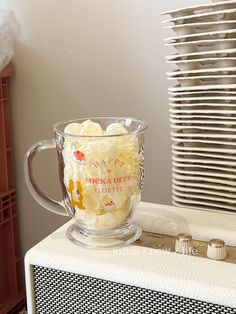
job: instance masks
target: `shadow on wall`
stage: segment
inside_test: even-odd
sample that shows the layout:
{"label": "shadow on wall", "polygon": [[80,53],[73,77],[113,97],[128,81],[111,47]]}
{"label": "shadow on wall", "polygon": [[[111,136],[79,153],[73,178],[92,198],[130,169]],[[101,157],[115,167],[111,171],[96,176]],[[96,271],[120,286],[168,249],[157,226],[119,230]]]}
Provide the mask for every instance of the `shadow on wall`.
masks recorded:
{"label": "shadow on wall", "polygon": [[[22,249],[24,253],[31,247],[62,224],[68,220],[64,217],[61,217],[49,212],[34,201],[26,187],[23,168],[23,162],[24,156],[28,148],[36,141],[52,137],[52,126],[55,122],[53,113],[56,108],[54,102],[54,93],[63,98],[63,87],[58,85],[54,85],[52,78],[56,73],[56,69],[52,67],[20,42],[16,42],[16,48],[15,61],[16,72],[15,76],[12,80],[11,89],[11,95],[13,127],[13,133],[15,164],[19,218],[20,220],[21,242]],[[41,189],[54,198],[59,200],[61,196],[57,168],[58,170],[56,152],[52,151],[40,154],[35,160],[35,177]],[[22,58],[25,62],[21,62]]]}

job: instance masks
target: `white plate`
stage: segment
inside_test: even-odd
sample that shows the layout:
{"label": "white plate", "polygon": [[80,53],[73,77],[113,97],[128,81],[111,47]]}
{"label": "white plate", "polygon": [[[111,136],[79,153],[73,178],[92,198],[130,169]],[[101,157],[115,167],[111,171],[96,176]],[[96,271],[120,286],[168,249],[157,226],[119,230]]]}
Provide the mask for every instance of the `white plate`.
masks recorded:
{"label": "white plate", "polygon": [[236,201],[236,193],[229,193],[221,191],[217,191],[212,189],[207,188],[203,189],[195,187],[187,187],[181,186],[174,184],[173,183],[172,188],[176,191],[177,191],[185,193],[196,193],[209,195],[213,195],[235,199]]}
{"label": "white plate", "polygon": [[[187,192],[179,191],[179,190],[172,187],[172,192],[175,196],[189,199],[202,200],[207,200],[215,202],[221,202],[225,203],[229,205],[236,205],[236,199],[234,198],[227,197],[226,195],[219,195],[217,196],[216,194],[204,193],[196,192],[198,193],[191,192]],[[235,209],[236,211],[236,206]]]}
{"label": "white plate", "polygon": [[[210,208],[211,206],[212,210],[218,208],[224,210],[224,209],[234,211],[236,211],[236,207],[234,206],[226,205],[224,202],[222,205],[222,203],[202,201],[198,200],[199,201],[188,200],[190,199],[184,199],[173,195],[173,205],[185,207],[190,208],[202,209],[204,208],[200,206],[203,205],[205,208],[210,210],[209,206]],[[195,207],[191,207],[191,205],[193,206]]]}
{"label": "white plate", "polygon": [[208,137],[204,139],[200,138],[186,138],[176,137],[172,136],[172,140],[175,142],[179,143],[183,143],[185,145],[189,147],[193,147],[205,145],[209,147],[215,147],[216,145],[220,148],[231,149],[235,147],[236,147],[236,141],[235,143],[232,139],[229,143],[229,141],[218,140],[218,138],[216,139],[209,139]]}
{"label": "white plate", "polygon": [[[233,167],[229,167],[227,161],[223,161],[221,165],[218,161],[215,161],[215,164],[211,165],[204,164],[198,163],[185,163],[184,157],[182,161],[183,162],[174,162],[173,160],[173,168],[175,172],[180,173],[194,175],[192,174],[197,174],[201,175],[203,172],[204,174],[203,175],[207,175],[211,176],[211,172],[213,177],[217,177],[221,176],[227,178],[232,178],[236,179],[236,171],[235,166]],[[201,161],[204,159],[198,159]]]}
{"label": "white plate", "polygon": [[236,10],[235,8],[231,8],[233,9],[226,9],[220,10],[193,14],[194,15],[188,15],[171,18],[163,21],[163,23],[166,23],[173,22],[176,24],[183,24],[190,23],[192,22],[188,20],[195,20],[196,22],[213,21],[221,20],[226,19],[224,20],[234,19]]}
{"label": "white plate", "polygon": [[191,119],[193,116],[193,118],[198,116],[206,120],[206,116],[208,116],[210,120],[218,116],[220,120],[221,119],[227,119],[229,116],[229,120],[236,115],[236,104],[234,103],[228,103],[222,104],[221,102],[217,103],[213,103],[209,102],[207,105],[205,102],[193,102],[195,103],[187,102],[181,103],[175,102],[177,103],[169,103],[169,111],[172,118],[172,115],[178,118],[185,119],[188,115]]}
{"label": "white plate", "polygon": [[[194,34],[199,34],[212,32],[213,33],[217,31],[223,31],[236,28],[236,20],[230,20],[225,23],[225,21],[210,22],[194,23],[180,24],[168,26],[167,26],[163,28],[173,29],[176,35],[174,36],[184,36]],[[197,37],[193,37],[195,38],[185,41],[185,43],[190,42],[197,48],[201,50],[206,50],[206,47],[209,46],[209,42],[208,45],[205,42],[202,46],[202,44],[197,44],[196,46],[196,41],[200,42],[201,38]],[[218,42],[214,42],[212,38],[208,36],[208,38],[204,40],[211,40],[212,45],[212,49],[216,49],[217,46],[221,47],[230,48],[234,48],[233,43],[228,42],[226,46],[222,45],[222,43]],[[180,48],[181,50],[182,45],[178,45],[179,42],[183,43],[183,41],[177,41],[171,41],[167,43],[168,46],[168,44],[172,45],[176,48]],[[219,39],[226,39],[228,38],[223,38],[219,37],[221,38],[216,38],[216,40]]]}
{"label": "white plate", "polygon": [[[203,193],[199,194],[190,193],[179,192],[181,191],[175,190],[173,187],[173,194],[178,197],[183,197],[188,199],[203,200],[207,200],[215,202],[223,202],[229,204],[229,205],[236,205],[236,199],[224,197],[218,196],[218,197],[214,195],[208,194],[207,195]],[[236,210],[236,206],[235,206],[235,210]]]}
{"label": "white plate", "polygon": [[[212,36],[202,37],[195,37],[190,39],[186,39],[167,42],[164,43],[165,46],[171,46],[175,48],[179,53],[183,53],[192,52],[214,50],[235,48],[235,39],[236,41],[235,35],[225,35],[230,37],[225,37],[218,35],[211,37]],[[223,31],[229,29],[236,29],[236,20],[234,24],[221,24],[216,27],[207,28],[193,28],[187,27],[175,30],[177,36],[183,36],[189,34],[196,34],[202,32],[209,33],[207,32]]]}
{"label": "white plate", "polygon": [[195,129],[200,130],[204,132],[205,131],[215,131],[215,132],[219,131],[228,132],[232,132],[236,133],[236,128],[224,127],[200,126],[189,126],[177,125],[171,124],[171,128],[175,129],[176,130],[189,130],[191,132],[192,129],[197,130]]}
{"label": "white plate", "polygon": [[182,202],[178,201],[172,200],[172,204],[175,206],[179,207],[183,207],[196,210],[215,212],[217,211],[218,213],[221,212],[225,214],[226,213],[230,214],[235,215],[235,209],[230,208],[225,208],[225,206],[206,205],[196,205]]}
{"label": "white plate", "polygon": [[[210,105],[214,104],[214,99],[218,99],[215,103],[216,107],[220,105],[224,106],[229,104],[236,105],[236,101],[232,102],[231,98],[226,98],[227,97],[231,97],[236,98],[236,93],[225,92],[221,91],[217,92],[212,91],[208,92],[209,91],[203,92],[205,91],[200,91],[195,94],[191,92],[179,93],[172,94],[174,93],[169,93],[169,99],[172,100],[173,98],[173,105],[179,105],[181,104],[177,104],[178,100],[186,99],[192,103],[198,105],[198,100],[200,100],[204,99],[201,97],[207,97],[208,101],[207,102],[203,102],[201,101],[201,104],[206,105],[210,104]],[[219,102],[217,101],[221,99],[225,101]],[[196,99],[197,101],[194,103],[193,100]],[[182,104],[187,104],[188,106],[188,103],[184,103]],[[227,101],[226,103],[225,98]],[[172,103],[169,104],[172,105]]]}
{"label": "white plate", "polygon": [[192,146],[194,147],[185,146],[184,143],[180,142],[178,143],[176,143],[172,144],[172,149],[183,151],[200,152],[208,152],[212,153],[213,152],[223,154],[235,155],[236,153],[236,148],[230,148],[216,147],[213,145],[206,145]]}
{"label": "white plate", "polygon": [[182,77],[168,77],[168,80],[172,80],[171,81],[175,80],[183,84],[182,82],[186,82],[189,84],[183,86],[192,86],[192,84],[196,85],[207,84],[215,84],[232,83],[232,84],[236,83],[236,74],[222,75],[218,74],[220,75],[201,75]]}
{"label": "white plate", "polygon": [[205,180],[205,178],[209,179],[210,178],[215,178],[221,180],[226,180],[233,181],[236,185],[236,174],[230,174],[222,173],[218,171],[207,171],[207,168],[206,171],[189,170],[185,170],[174,167],[172,168],[173,174],[176,174],[188,176],[193,176],[200,177]]}
{"label": "white plate", "polygon": [[[211,163],[211,161],[216,161],[223,162],[227,161],[227,164],[231,162],[235,162],[235,167],[236,165],[236,149],[234,155],[232,154],[225,154],[223,153],[219,154],[215,154],[214,151],[205,153],[206,152],[199,152],[183,151],[172,149],[172,151],[173,154],[177,159],[178,157],[180,162],[181,158],[182,158],[186,161],[187,158],[191,159],[189,160],[196,159],[194,160],[205,159],[209,159]],[[196,163],[197,161],[199,165],[199,163],[197,160]]]}
{"label": "white plate", "polygon": [[223,125],[225,120],[227,122],[224,124],[229,124],[234,125],[234,123],[236,120],[236,116],[234,115],[230,115],[222,113],[218,114],[210,114],[210,115],[202,113],[198,114],[198,109],[196,109],[196,111],[193,115],[193,113],[188,114],[184,113],[182,116],[181,113],[171,114],[170,115],[170,119],[174,119],[179,121],[181,123],[188,123],[185,121],[190,121],[190,123],[197,123],[197,121],[204,120],[205,122],[205,124],[213,124],[215,120],[216,121],[221,121],[221,122]]}
{"label": "white plate", "polygon": [[236,67],[226,67],[224,68],[217,68],[201,69],[187,70],[183,71],[178,69],[173,71],[167,72],[167,75],[171,77],[175,77],[191,75],[195,75],[199,74],[208,75],[214,74],[214,75],[218,74],[223,75],[221,74],[227,75],[231,74],[235,74],[236,70]]}
{"label": "white plate", "polygon": [[[236,29],[226,29],[224,30],[215,30],[208,32],[197,33],[195,32],[191,34],[185,34],[183,35],[166,38],[163,40],[166,42],[171,42],[173,43],[185,40],[187,41],[188,39],[193,40],[199,37],[198,41],[199,40],[210,39],[216,38],[215,39],[231,38],[235,38],[236,30]],[[234,9],[234,13],[236,13],[236,9]]]}
{"label": "white plate", "polygon": [[176,125],[191,125],[194,129],[194,126],[192,125],[201,126],[202,124],[207,125],[216,125],[220,126],[222,125],[226,127],[227,126],[234,128],[235,126],[236,118],[227,117],[227,119],[226,121],[226,117],[222,116],[221,117],[215,116],[216,117],[208,116],[210,117],[204,116],[200,116],[194,115],[196,116],[191,116],[191,115],[182,117],[179,115],[171,115],[170,122]]}
{"label": "white plate", "polygon": [[184,86],[178,85],[173,87],[169,87],[168,90],[169,91],[174,92],[191,91],[204,91],[213,90],[211,91],[220,90],[235,90],[236,88],[236,84],[224,84],[220,85],[209,85],[195,86],[197,85],[191,86]]}
{"label": "white plate", "polygon": [[175,92],[169,91],[169,93],[172,97],[176,98],[184,96],[189,97],[200,96],[218,96],[222,95],[227,96],[232,96],[236,95],[236,90],[232,90],[228,91],[225,90],[221,91],[217,91],[219,90],[214,91],[210,90],[211,91],[191,91],[179,92]]}
{"label": "white plate", "polygon": [[[196,99],[178,100],[182,97],[176,97],[173,102],[173,97],[171,98],[172,102],[169,103],[170,108],[176,109],[187,110],[191,108],[193,109],[216,110],[235,110],[236,105],[236,101],[225,98],[224,102],[223,99],[216,99],[213,97],[215,99],[209,99],[205,101],[205,100],[200,97],[196,97]],[[184,96],[183,96],[182,98],[189,98]]]}
{"label": "white plate", "polygon": [[195,58],[191,59],[191,56],[190,58],[175,60],[166,60],[167,63],[172,65],[174,64],[178,66],[181,70],[186,70],[203,69],[227,67],[236,66],[236,57],[230,56],[232,57],[226,56],[228,57],[216,56],[218,57],[213,57],[203,58],[205,57]]}
{"label": "white plate", "polygon": [[232,193],[236,193],[236,187],[232,187],[227,185],[216,184],[199,182],[191,182],[174,179],[172,180],[172,184],[178,185],[179,187],[196,188],[207,189],[211,189],[217,191],[217,192],[222,191],[226,191]]}
{"label": "white plate", "polygon": [[215,164],[220,165],[224,167],[232,167],[230,168],[236,167],[236,162],[234,161],[213,159],[211,158],[202,158],[197,156],[193,158],[189,158],[189,156],[186,156],[186,158],[182,157],[178,157],[180,156],[174,154],[172,157],[172,162],[175,163],[183,164],[184,163],[187,165],[191,165],[196,164],[204,166],[209,166],[207,165],[214,167]]}
{"label": "white plate", "polygon": [[[235,125],[236,118],[235,114],[225,114],[225,111],[222,107],[222,113],[213,113],[207,114],[209,113],[204,114],[204,110],[209,111],[209,110],[201,108],[197,106],[193,107],[192,106],[190,110],[195,109],[197,110],[194,112],[190,112],[189,114],[185,112],[181,114],[180,110],[176,113],[170,113],[170,122],[177,124],[181,124],[180,125],[189,123],[196,124],[203,124],[203,123],[212,125],[213,124],[224,124],[230,126],[230,127]],[[180,108],[184,111],[186,111],[186,107],[182,107],[185,109]],[[199,114],[198,111],[202,111]],[[221,108],[219,105],[219,109]],[[179,107],[176,109],[180,109]]]}
{"label": "white plate", "polygon": [[[199,114],[186,114],[182,115],[179,113],[177,114],[172,114],[170,115],[170,119],[174,119],[175,120],[174,123],[184,124],[188,123],[192,123],[198,124],[196,123],[203,124],[201,123],[210,124],[220,124],[231,125],[235,125],[236,118],[235,115],[233,116],[226,115],[222,114],[221,116],[212,114],[208,116],[209,115]],[[197,113],[197,108],[196,111]]]}
{"label": "white plate", "polygon": [[181,96],[183,97],[179,96],[181,97],[169,97],[169,100],[172,102],[190,101],[206,101],[206,102],[208,101],[213,102],[211,101],[217,100],[224,101],[225,103],[234,101],[235,105],[236,103],[236,96],[196,96],[191,97]]}
{"label": "white plate", "polygon": [[235,74],[231,74],[225,75],[225,74],[203,75],[205,74],[198,75],[186,76],[172,77],[168,77],[168,80],[172,81],[175,80],[181,83],[181,85],[183,81],[188,82],[192,84],[194,80],[196,85],[207,84],[213,83],[217,84],[228,83],[235,83],[236,81],[236,72]]}
{"label": "white plate", "polygon": [[[179,55],[190,53],[194,53],[203,52],[208,53],[208,51],[214,51],[232,49],[236,48],[236,38],[227,38],[223,39],[214,38],[210,39],[204,40],[187,41],[183,42],[165,43],[165,46],[172,47],[176,49]],[[215,67],[226,67],[235,66],[235,61],[229,60],[223,60],[219,59],[221,60],[205,60],[204,64],[201,65],[201,68],[207,68],[205,65],[207,63],[209,64],[208,68],[212,68],[215,62]],[[192,68],[192,69],[196,68],[196,66],[200,67],[200,65],[195,62],[195,63]],[[182,70],[183,66],[182,63],[178,65]],[[201,57],[203,60],[202,56]]]}
{"label": "white plate", "polygon": [[236,184],[236,181],[235,181],[231,179],[223,179],[204,176],[200,176],[182,175],[178,174],[174,173],[173,172],[172,177],[175,179],[186,181],[199,181],[203,183],[205,182],[211,183],[215,183],[225,185],[234,186],[235,188]]}
{"label": "white plate", "polygon": [[[205,101],[200,98],[200,100],[197,99],[193,100],[186,100],[179,102],[178,99],[180,98],[176,97],[177,100],[173,102],[170,102],[169,105],[170,108],[182,110],[187,110],[191,108],[193,109],[212,110],[235,110],[236,108],[236,101],[227,100],[226,102],[216,99],[214,99]],[[184,94],[183,97],[185,97]]]}
{"label": "white plate", "polygon": [[184,78],[175,78],[171,79],[171,81],[177,82],[181,84],[184,87],[190,87],[197,86],[210,85],[215,84],[215,86],[219,85],[221,86],[224,84],[235,84],[236,82],[236,77],[224,76],[220,77],[204,77],[198,78],[200,77]]}
{"label": "white plate", "polygon": [[233,141],[236,140],[236,134],[233,130],[229,132],[224,130],[208,130],[208,131],[202,128],[196,127],[196,128],[191,126],[186,129],[185,128],[171,131],[171,135],[175,137],[194,138],[203,138],[216,139],[216,138],[220,139]]}
{"label": "white plate", "polygon": [[167,14],[171,15],[175,14],[180,15],[187,13],[191,14],[199,11],[200,10],[214,10],[218,7],[229,7],[233,6],[233,8],[235,3],[236,5],[236,0],[229,0],[227,1],[221,1],[214,3],[205,4],[201,5],[197,5],[179,9],[167,11],[163,12],[162,15],[167,15]]}
{"label": "white plate", "polygon": [[209,101],[211,102],[198,102],[180,103],[177,102],[173,103],[169,103],[170,108],[176,109],[179,110],[186,110],[190,109],[201,110],[235,110],[236,108],[236,102],[223,102],[225,103],[219,102],[213,102]]}
{"label": "white plate", "polygon": [[205,110],[207,109],[201,110],[197,110],[193,108],[187,110],[187,109],[182,110],[180,109],[175,109],[171,108],[169,109],[170,113],[183,115],[185,114],[190,115],[188,114],[193,114],[195,117],[195,114],[199,115],[201,113],[205,115],[207,115],[211,116],[211,114],[218,114],[219,116],[226,115],[232,115],[232,116],[236,114],[236,111],[234,110],[215,110]]}
{"label": "white plate", "polygon": [[212,149],[211,151],[207,151],[201,150],[201,147],[197,147],[198,149],[197,151],[189,149],[185,151],[184,147],[180,151],[181,146],[180,145],[177,149],[172,146],[172,159],[173,161],[182,163],[184,162],[189,163],[199,163],[204,164],[208,162],[209,164],[214,165],[215,163],[216,162],[225,166],[225,163],[230,166],[234,167],[236,166],[235,161],[236,163],[236,149],[235,149],[230,152],[225,152],[219,151],[216,152]]}
{"label": "white plate", "polygon": [[226,49],[216,50],[204,51],[187,53],[179,54],[175,54],[167,56],[164,58],[168,61],[167,62],[172,60],[173,61],[177,62],[175,61],[187,59],[192,61],[193,58],[194,60],[203,58],[204,60],[214,56],[214,58],[220,57],[227,57],[231,55],[233,56],[230,56],[236,58],[236,49],[234,48],[232,49]]}
{"label": "white plate", "polygon": [[[177,50],[178,54],[194,53],[201,52],[206,52],[215,50],[219,50],[234,49],[236,46],[236,38],[209,38],[211,39],[199,40],[200,39],[187,41],[173,42],[168,42],[163,45],[170,47],[174,47]],[[213,60],[207,60],[208,62]]]}
{"label": "white plate", "polygon": [[168,25],[163,26],[163,29],[172,29],[177,33],[178,30],[188,28],[194,29],[194,31],[204,29],[214,29],[218,27],[219,26],[225,26],[229,25],[230,29],[233,26],[231,25],[236,24],[236,20],[234,19],[230,20],[227,20],[211,21],[200,22],[180,24],[174,24]]}
{"label": "white plate", "polygon": [[194,118],[187,120],[177,119],[179,118],[173,119],[171,117],[170,121],[174,128],[178,128],[182,126],[186,126],[190,127],[191,126],[192,128],[206,126],[214,126],[227,128],[227,127],[232,129],[235,130],[236,130],[236,120],[234,121],[216,120],[212,120],[208,121],[204,120],[195,120],[195,118]]}
{"label": "white plate", "polygon": [[215,131],[217,132],[212,131],[207,133],[202,130],[203,131],[198,130],[193,133],[191,133],[190,132],[194,132],[195,131],[189,130],[188,131],[189,133],[186,133],[182,133],[182,132],[178,130],[179,131],[171,132],[172,137],[173,137],[179,140],[180,139],[195,139],[196,142],[197,138],[199,140],[206,139],[206,137],[209,141],[212,140],[222,141],[229,140],[229,142],[225,142],[229,145],[236,145],[236,134],[228,134],[227,132],[223,133],[225,132]]}
{"label": "white plate", "polygon": [[[205,57],[201,55],[196,57],[189,56],[191,57],[185,56],[182,58],[177,56],[180,55],[184,55],[182,54],[176,54],[174,55],[169,56],[169,58],[174,56],[174,58],[172,59],[166,59],[167,64],[175,64],[179,66],[181,69],[181,65],[188,65],[190,70],[190,64],[192,67],[192,69],[195,69],[197,65],[199,69],[200,68],[204,68],[209,67],[207,68],[215,67],[219,67],[221,63],[226,65],[225,66],[235,66],[235,62],[236,58],[235,56],[223,56]],[[220,51],[224,51],[227,49],[222,49]]]}

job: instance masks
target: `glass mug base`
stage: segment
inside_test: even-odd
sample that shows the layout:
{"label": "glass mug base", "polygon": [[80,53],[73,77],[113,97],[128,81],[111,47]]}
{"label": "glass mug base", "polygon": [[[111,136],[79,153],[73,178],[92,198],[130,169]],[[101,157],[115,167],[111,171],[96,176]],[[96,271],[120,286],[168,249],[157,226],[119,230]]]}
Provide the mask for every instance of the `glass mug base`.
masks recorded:
{"label": "glass mug base", "polygon": [[77,245],[92,249],[101,249],[118,248],[126,246],[132,243],[140,238],[142,232],[141,228],[137,225],[133,223],[127,228],[123,228],[119,230],[113,230],[109,232],[90,233],[80,227],[74,222],[67,230],[67,238]]}

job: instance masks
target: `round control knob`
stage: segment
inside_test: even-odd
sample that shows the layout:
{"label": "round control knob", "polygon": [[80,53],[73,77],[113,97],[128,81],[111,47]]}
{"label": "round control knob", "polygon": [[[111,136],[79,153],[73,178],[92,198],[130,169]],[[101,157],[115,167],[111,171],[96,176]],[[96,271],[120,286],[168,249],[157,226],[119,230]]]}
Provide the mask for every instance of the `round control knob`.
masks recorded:
{"label": "round control knob", "polygon": [[223,260],[225,259],[227,255],[225,243],[223,240],[219,239],[213,239],[209,241],[207,251],[207,257],[214,260]]}
{"label": "round control knob", "polygon": [[191,254],[192,248],[192,236],[189,234],[185,233],[182,233],[178,234],[176,239],[175,246],[175,250],[177,253],[186,254]]}

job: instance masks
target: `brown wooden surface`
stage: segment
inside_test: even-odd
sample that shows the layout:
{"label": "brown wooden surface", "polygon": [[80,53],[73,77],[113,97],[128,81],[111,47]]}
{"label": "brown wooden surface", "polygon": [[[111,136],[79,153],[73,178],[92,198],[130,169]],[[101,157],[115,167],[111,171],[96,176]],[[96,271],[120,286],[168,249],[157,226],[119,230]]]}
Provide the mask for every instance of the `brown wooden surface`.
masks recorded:
{"label": "brown wooden surface", "polygon": [[14,75],[14,67],[12,62],[10,62],[0,73],[0,78],[2,78],[9,77]]}

